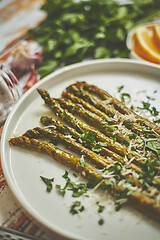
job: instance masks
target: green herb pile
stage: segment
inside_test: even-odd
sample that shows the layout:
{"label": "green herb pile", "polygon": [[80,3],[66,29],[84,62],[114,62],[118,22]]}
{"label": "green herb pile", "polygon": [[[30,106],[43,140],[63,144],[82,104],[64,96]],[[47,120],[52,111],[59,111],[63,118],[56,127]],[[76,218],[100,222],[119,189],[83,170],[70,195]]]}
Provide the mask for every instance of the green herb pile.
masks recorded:
{"label": "green herb pile", "polygon": [[29,33],[43,48],[43,60],[39,69],[39,73],[41,78],[52,72],[58,67],[74,63],[79,62],[85,59],[89,59],[112,58],[117,57],[124,58],[129,57],[129,52],[126,46],[126,39],[128,31],[135,26],[135,25],[153,20],[160,12],[160,0],[145,0],[137,1],[139,0],[127,1],[129,2],[122,5],[113,0],[47,0],[45,4],[42,6],[42,10],[46,12],[47,16],[46,20],[36,29],[31,30]]}

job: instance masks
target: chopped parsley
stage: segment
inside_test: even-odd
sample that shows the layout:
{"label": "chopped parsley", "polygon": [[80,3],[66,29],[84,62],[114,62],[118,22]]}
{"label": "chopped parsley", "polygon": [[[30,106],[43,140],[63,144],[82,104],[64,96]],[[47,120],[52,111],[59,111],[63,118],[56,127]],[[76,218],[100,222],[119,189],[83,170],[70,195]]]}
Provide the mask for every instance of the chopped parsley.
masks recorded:
{"label": "chopped parsley", "polygon": [[128,196],[130,190],[127,188],[123,188],[125,189],[121,191],[118,195],[115,201],[115,210],[118,211],[120,210],[123,205],[127,200],[127,196]]}
{"label": "chopped parsley", "polygon": [[139,174],[139,179],[143,180],[142,181],[143,187],[145,188],[149,186],[147,185],[152,185],[154,183],[155,169],[154,167],[156,163],[156,161],[152,161],[148,160],[144,162],[142,162],[142,170]]}
{"label": "chopped parsley", "polygon": [[64,197],[66,190],[68,190],[72,191],[72,196],[74,197],[78,197],[82,195],[87,192],[88,188],[87,188],[86,184],[82,183],[79,183],[77,184],[72,181],[71,180],[68,175],[68,171],[65,171],[65,173],[62,177],[66,180],[66,183],[64,187],[61,187],[61,185],[56,185],[56,187],[59,193],[63,195]]}
{"label": "chopped parsley", "polygon": [[117,138],[115,137],[111,137],[109,138],[113,140],[113,142],[116,142]]}
{"label": "chopped parsley", "polygon": [[155,123],[160,123],[160,117],[159,119],[155,119],[154,122]]}
{"label": "chopped parsley", "polygon": [[112,117],[109,117],[107,120],[108,124],[111,125],[114,123]]}
{"label": "chopped parsley", "polygon": [[[103,212],[105,208],[105,206],[101,205],[98,200],[96,203],[98,207],[98,212],[99,214]],[[98,221],[99,226],[100,225],[103,225],[104,223],[104,219],[101,217]]]}
{"label": "chopped parsley", "polygon": [[98,222],[100,224],[98,225],[103,225],[104,223],[104,219],[102,218],[100,218]]}
{"label": "chopped parsley", "polygon": [[80,165],[83,169],[84,168],[86,167],[85,162],[83,157],[81,157],[80,160]]}
{"label": "chopped parsley", "polygon": [[46,185],[47,186],[47,190],[46,188],[47,192],[51,192],[52,188],[52,184],[54,180],[54,178],[51,178],[51,179],[41,176],[40,177]]}
{"label": "chopped parsley", "polygon": [[105,175],[109,174],[107,173],[112,173],[112,175],[115,180],[115,182],[113,182],[110,180],[106,180],[104,183],[103,188],[109,188],[115,186],[115,184],[119,182],[121,179],[122,164],[120,162],[116,162],[118,163],[114,163],[116,164],[112,166],[105,170],[104,171],[103,175],[105,179]]}
{"label": "chopped parsley", "polygon": [[152,107],[150,111],[151,115],[156,116],[158,116],[160,112],[154,107]]}
{"label": "chopped parsley", "polygon": [[[115,131],[115,128],[111,127],[106,124],[109,123],[104,120],[103,123],[103,128],[107,128],[108,131],[113,132]],[[110,123],[108,124],[111,124],[111,120],[110,118]]]}
{"label": "chopped parsley", "polygon": [[97,153],[101,152],[101,147],[105,147],[108,145],[104,142],[97,142],[95,146],[93,148],[92,146],[92,151],[97,152]]}
{"label": "chopped parsley", "polygon": [[136,138],[137,135],[134,133],[130,134],[129,133],[129,137],[131,140]]}
{"label": "chopped parsley", "polygon": [[121,93],[120,96],[121,102],[125,104],[126,102],[126,100],[130,100],[131,99],[131,95],[128,93]]}
{"label": "chopped parsley", "polygon": [[92,143],[96,141],[96,134],[94,132],[90,131],[86,131],[86,132],[80,135],[80,139],[86,142]]}
{"label": "chopped parsley", "polygon": [[98,205],[98,213],[102,213],[104,211],[105,207],[105,206],[102,205],[98,202],[95,203]]}
{"label": "chopped parsley", "polygon": [[124,85],[122,85],[118,87],[118,92],[119,94],[124,87]]}
{"label": "chopped parsley", "polygon": [[129,177],[127,177],[126,179],[125,177],[125,182],[130,184],[133,185],[134,185],[134,184],[133,180]]}
{"label": "chopped parsley", "polygon": [[143,120],[141,121],[140,122],[140,126],[145,126],[145,124]]}
{"label": "chopped parsley", "polygon": [[148,96],[146,96],[148,100],[150,100],[154,101],[155,99],[155,98]]}
{"label": "chopped parsley", "polygon": [[104,142],[96,142],[96,134],[94,132],[90,131],[86,131],[86,132],[80,135],[80,139],[84,141],[85,143],[89,143],[91,147],[93,144],[92,151],[99,153],[100,151],[101,153],[101,147],[105,147],[108,145]]}
{"label": "chopped parsley", "polygon": [[129,142],[127,140],[123,140],[125,141],[123,142],[126,147],[130,146],[129,145]]}
{"label": "chopped parsley", "polygon": [[110,132],[114,132],[115,130],[115,128],[107,126],[104,128],[108,128],[106,129]]}
{"label": "chopped parsley", "polygon": [[145,149],[148,149],[152,151],[157,154],[157,155],[160,160],[160,142],[153,140],[155,141],[149,141],[147,142],[145,147],[147,148]]}
{"label": "chopped parsley", "polygon": [[145,110],[149,112],[152,116],[156,116],[155,117],[159,115],[159,111],[153,106],[154,107],[151,107],[151,103],[142,101],[143,106],[141,107],[136,107],[141,110]]}
{"label": "chopped parsley", "polygon": [[131,127],[133,124],[133,122],[125,122],[126,127]]}
{"label": "chopped parsley", "polygon": [[104,180],[106,181],[104,182],[102,187],[105,191],[105,189],[110,189],[114,187],[116,183],[115,181],[108,180]]}
{"label": "chopped parsley", "polygon": [[80,201],[74,201],[71,206],[70,211],[71,214],[74,215],[79,213],[80,212],[84,211],[85,209],[85,208],[83,205],[82,206]]}
{"label": "chopped parsley", "polygon": [[153,130],[146,127],[147,128],[143,128],[142,130],[145,135],[149,138],[157,138],[158,137]]}

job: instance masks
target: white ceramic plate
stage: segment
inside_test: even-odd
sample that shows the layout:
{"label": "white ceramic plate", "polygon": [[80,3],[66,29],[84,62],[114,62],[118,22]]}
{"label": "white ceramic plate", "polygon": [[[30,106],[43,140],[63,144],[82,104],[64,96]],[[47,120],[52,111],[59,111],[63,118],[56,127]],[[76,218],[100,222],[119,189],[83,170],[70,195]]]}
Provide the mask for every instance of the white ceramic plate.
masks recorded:
{"label": "white ceramic plate", "polygon": [[[159,239],[160,236],[159,225],[146,219],[136,212],[130,209],[123,209],[118,212],[114,212],[112,204],[106,200],[107,205],[105,211],[101,214],[105,221],[101,227],[98,223],[100,216],[97,212],[97,207],[95,203],[96,199],[83,197],[80,200],[85,202],[87,210],[78,215],[71,215],[69,212],[72,202],[80,199],[73,199],[69,190],[64,198],[58,194],[55,188],[56,183],[64,185],[65,181],[61,178],[66,168],[55,161],[50,157],[42,154],[30,152],[19,148],[10,147],[8,141],[11,137],[23,134],[26,130],[40,125],[39,120],[42,115],[53,115],[38,94],[36,88],[44,88],[53,96],[57,98],[68,85],[77,81],[85,81],[91,84],[94,84],[114,95],[117,91],[117,87],[124,85],[124,91],[129,92],[134,99],[138,99],[147,95],[156,97],[158,99],[154,101],[154,106],[159,108],[160,92],[160,68],[153,64],[146,63],[128,60],[111,59],[113,60],[95,60],[72,65],[59,70],[45,78],[28,91],[17,104],[8,118],[5,125],[2,138],[1,156],[3,169],[8,183],[15,197],[19,203],[29,214],[46,228],[67,238],[100,240],[105,239],[114,240],[119,239],[128,240],[143,239],[147,240],[154,239]],[[45,186],[40,177],[40,175],[50,178],[54,177],[53,189],[51,193],[47,193]],[[144,90],[148,90],[144,94]],[[70,177],[73,178],[71,173]]]}

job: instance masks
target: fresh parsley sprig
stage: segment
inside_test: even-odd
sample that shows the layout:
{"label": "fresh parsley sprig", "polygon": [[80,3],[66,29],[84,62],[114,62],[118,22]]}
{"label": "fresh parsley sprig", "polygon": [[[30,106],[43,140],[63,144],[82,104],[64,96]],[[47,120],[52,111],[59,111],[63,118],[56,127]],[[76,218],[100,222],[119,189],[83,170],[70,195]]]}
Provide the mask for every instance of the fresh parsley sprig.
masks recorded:
{"label": "fresh parsley sprig", "polygon": [[[88,145],[93,146],[92,148],[92,152],[93,151],[98,153],[101,152],[101,148],[104,147],[105,147],[108,145],[104,142],[99,142],[99,141],[97,142],[96,138],[96,134],[94,132],[90,131],[88,131],[84,132],[84,133],[80,135],[80,140],[87,144],[90,144]],[[80,162],[82,162],[81,160],[80,158]],[[110,131],[112,131],[111,129]]]}
{"label": "fresh parsley sprig", "polygon": [[79,62],[85,59],[95,59],[119,57],[124,58],[129,57],[129,51],[126,46],[126,38],[129,30],[131,29],[136,25],[147,22],[155,18],[160,12],[160,0],[148,0],[142,1],[132,0],[132,4],[125,3],[121,5],[116,1],[112,0],[108,1],[100,0],[97,1],[93,0],[82,1],[68,0],[46,0],[41,9],[46,13],[47,17],[38,28],[30,30],[29,34],[43,47],[43,60],[38,70],[41,78],[52,72],[58,67],[74,63]]}
{"label": "fresh parsley sprig", "polygon": [[151,115],[155,117],[159,115],[160,112],[153,106],[152,107],[150,102],[148,102],[142,101],[142,105],[144,105],[142,107],[138,107],[138,109],[143,110],[144,110],[148,111]]}

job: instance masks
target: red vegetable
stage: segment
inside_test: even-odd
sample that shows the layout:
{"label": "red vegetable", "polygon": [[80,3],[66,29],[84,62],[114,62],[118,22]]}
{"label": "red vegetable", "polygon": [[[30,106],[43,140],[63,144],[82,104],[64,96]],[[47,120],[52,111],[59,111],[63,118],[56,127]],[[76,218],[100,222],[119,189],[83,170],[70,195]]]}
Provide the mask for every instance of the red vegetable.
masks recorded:
{"label": "red vegetable", "polygon": [[34,68],[36,67],[32,67],[32,72],[28,80],[23,89],[25,90],[23,91],[26,91],[30,88],[36,83],[37,83],[39,76],[38,78],[38,73],[36,69]]}

